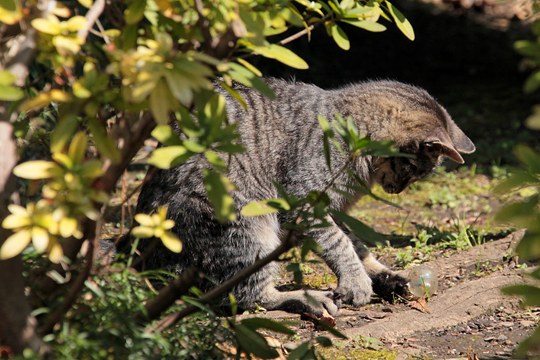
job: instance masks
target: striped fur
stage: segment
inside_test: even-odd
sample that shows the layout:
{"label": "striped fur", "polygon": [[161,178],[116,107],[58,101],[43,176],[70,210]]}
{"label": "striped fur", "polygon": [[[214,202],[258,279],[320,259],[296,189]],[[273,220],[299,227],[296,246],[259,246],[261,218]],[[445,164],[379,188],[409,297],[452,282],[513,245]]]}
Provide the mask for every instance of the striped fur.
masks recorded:
{"label": "striped fur", "polygon": [[[317,118],[318,113],[331,120],[336,113],[352,117],[360,131],[376,140],[393,140],[402,150],[415,154],[415,159],[362,157],[350,166],[356,177],[345,171],[336,180],[337,189],[349,189],[350,197],[342,191],[329,191],[332,209],[344,209],[358,199],[358,194],[351,192],[358,178],[366,184],[380,183],[386,191],[393,193],[401,192],[408,184],[426,175],[446,156],[461,163],[460,153],[474,152],[474,145],[453,122],[447,112],[425,91],[412,86],[390,81],[368,82],[333,90],[323,90],[313,85],[267,79],[276,96],[272,101],[247,87],[235,86],[247,104],[246,111],[222,89],[217,89],[226,97],[229,122],[237,122],[241,140],[247,152],[230,158],[228,175],[238,188],[233,194],[238,210],[252,200],[278,197],[274,183],[278,183],[289,193],[304,197],[310,190],[322,190],[328,186],[334,175],[327,167],[322,145],[322,134]],[[160,247],[146,260],[149,268],[165,267],[178,272],[189,265],[199,267],[213,283],[220,283],[273,250],[285,232],[280,228],[285,219],[280,216],[241,217],[233,223],[221,224],[216,221],[204,190],[201,171],[207,164],[203,156],[195,156],[184,165],[165,171],[159,171],[142,187],[137,212],[152,212],[159,206],[168,205],[170,217],[176,222],[175,231],[184,242],[184,251],[177,256]],[[406,280],[393,273],[377,261],[361,243],[353,240],[329,217],[330,227],[312,230],[307,235],[316,239],[323,249],[322,257],[340,280],[334,293],[311,291],[309,295],[321,304],[317,305],[308,300],[304,291],[280,292],[274,288],[274,278],[277,274],[277,265],[272,263],[232,290],[240,306],[250,308],[258,304],[266,308],[320,314],[325,307],[333,315],[341,301],[359,306],[370,301],[373,289],[384,295],[404,291]],[[332,169],[341,169],[346,163],[347,158],[334,149],[331,153]]]}

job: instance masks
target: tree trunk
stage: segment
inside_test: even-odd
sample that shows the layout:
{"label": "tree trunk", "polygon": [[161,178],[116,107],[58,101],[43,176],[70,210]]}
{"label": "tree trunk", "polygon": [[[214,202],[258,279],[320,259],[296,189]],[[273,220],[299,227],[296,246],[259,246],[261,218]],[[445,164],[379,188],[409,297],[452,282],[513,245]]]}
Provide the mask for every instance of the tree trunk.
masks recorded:
{"label": "tree trunk", "polygon": [[[0,260],[0,283],[3,290],[0,299],[0,344],[8,347],[13,353],[20,354],[25,348],[29,348],[39,352],[43,344],[36,331],[37,322],[35,318],[30,315],[31,310],[26,300],[24,290],[23,267],[21,256],[6,260]],[[0,168],[0,223],[8,214],[7,206],[14,189],[15,181],[12,175],[12,170],[16,163],[16,146],[12,136],[13,128],[9,122],[0,121]],[[0,247],[11,232],[0,227]],[[0,103],[0,115],[6,115],[3,111],[4,107]]]}

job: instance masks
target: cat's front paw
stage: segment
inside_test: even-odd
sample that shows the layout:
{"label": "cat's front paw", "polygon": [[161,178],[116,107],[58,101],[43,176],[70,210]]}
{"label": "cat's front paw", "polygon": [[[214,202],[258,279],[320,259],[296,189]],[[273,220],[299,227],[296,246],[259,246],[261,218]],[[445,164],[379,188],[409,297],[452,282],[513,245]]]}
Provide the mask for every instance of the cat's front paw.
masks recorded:
{"label": "cat's front paw", "polygon": [[367,304],[371,301],[371,297],[373,293],[371,279],[366,277],[361,279],[356,279],[356,281],[340,281],[339,286],[335,289],[334,294],[334,298],[339,307],[343,303],[352,305],[356,307]]}
{"label": "cat's front paw", "polygon": [[389,272],[384,271],[372,277],[373,284],[373,288],[374,292],[378,294],[382,298],[393,303],[396,299],[396,297],[400,297],[407,298],[410,296],[410,292],[408,288],[408,279],[396,273],[388,271]]}

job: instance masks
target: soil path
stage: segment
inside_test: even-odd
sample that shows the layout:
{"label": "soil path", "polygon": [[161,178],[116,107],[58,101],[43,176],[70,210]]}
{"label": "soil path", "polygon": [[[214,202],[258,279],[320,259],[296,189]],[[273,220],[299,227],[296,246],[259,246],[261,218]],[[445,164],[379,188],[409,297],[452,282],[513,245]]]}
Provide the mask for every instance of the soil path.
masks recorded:
{"label": "soil path", "polygon": [[[509,255],[513,246],[522,238],[524,232],[518,231],[502,239],[493,241],[425,263],[437,272],[440,284],[438,293],[429,300],[427,307],[429,313],[420,311],[403,304],[374,303],[360,309],[342,308],[336,318],[337,323],[336,328],[349,337],[336,358],[355,359],[351,355],[358,347],[357,338],[375,338],[381,340],[386,348],[397,353],[399,359],[408,357],[442,359],[464,356],[476,356],[480,359],[510,359],[517,344],[527,336],[538,324],[540,309],[520,310],[517,298],[505,296],[501,293],[501,287],[526,281],[522,270]],[[302,338],[310,338],[316,330],[305,321],[301,321],[297,329]],[[298,316],[280,311],[269,311],[267,317],[283,320],[299,320]]]}

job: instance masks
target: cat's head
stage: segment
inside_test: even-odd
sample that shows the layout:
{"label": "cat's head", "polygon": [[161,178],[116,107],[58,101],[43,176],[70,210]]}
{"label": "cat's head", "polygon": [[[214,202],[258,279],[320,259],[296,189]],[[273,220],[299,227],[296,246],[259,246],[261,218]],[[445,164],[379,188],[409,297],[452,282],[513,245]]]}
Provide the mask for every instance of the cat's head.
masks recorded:
{"label": "cat's head", "polygon": [[423,178],[427,175],[446,158],[460,164],[465,163],[461,155],[475,152],[475,147],[472,142],[455,123],[445,109],[424,90],[408,85],[391,82],[383,82],[378,89],[378,99],[374,97],[379,106],[384,108],[383,115],[372,128],[371,136],[375,139],[393,140],[399,148],[401,153],[411,154],[411,157],[402,157],[374,158],[372,162],[372,180],[381,185],[386,192],[395,194],[401,192],[411,183]]}

